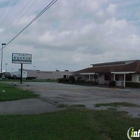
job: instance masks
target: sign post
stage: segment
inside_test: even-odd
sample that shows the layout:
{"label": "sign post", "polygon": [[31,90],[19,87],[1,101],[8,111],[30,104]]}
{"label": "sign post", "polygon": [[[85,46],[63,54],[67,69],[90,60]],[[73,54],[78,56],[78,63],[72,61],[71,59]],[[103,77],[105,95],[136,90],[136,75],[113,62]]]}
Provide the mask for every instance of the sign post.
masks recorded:
{"label": "sign post", "polygon": [[20,82],[22,85],[22,75],[23,67],[23,63],[21,63],[21,73]]}
{"label": "sign post", "polygon": [[23,64],[31,64],[32,62],[32,54],[16,53],[12,53],[12,63],[21,64],[21,73],[20,77],[21,75],[20,80],[21,85],[22,83],[22,78],[23,68]]}

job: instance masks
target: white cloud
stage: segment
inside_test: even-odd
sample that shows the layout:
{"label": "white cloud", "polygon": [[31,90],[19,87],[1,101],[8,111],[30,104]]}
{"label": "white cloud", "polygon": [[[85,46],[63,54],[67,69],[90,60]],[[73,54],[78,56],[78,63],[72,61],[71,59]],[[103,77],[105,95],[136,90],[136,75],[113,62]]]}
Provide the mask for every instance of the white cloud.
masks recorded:
{"label": "white cloud", "polygon": [[41,43],[47,43],[53,41],[53,40],[55,37],[56,36],[52,35],[48,32],[39,37],[40,44]]}
{"label": "white cloud", "polygon": [[19,20],[15,21],[16,25],[17,26],[21,26],[21,27],[26,25],[30,23],[29,22],[35,17],[35,15],[31,15],[29,16],[25,16],[23,17]]}
{"label": "white cloud", "polygon": [[[139,53],[140,39],[138,20],[133,19],[132,23],[131,21],[130,12],[128,6],[133,9],[131,6],[131,4],[135,5],[135,2],[130,4],[130,1],[125,2],[114,0],[115,1],[107,0],[73,0],[69,1],[63,0],[60,1],[58,0],[52,8],[50,9],[41,17],[34,23],[8,46],[4,49],[5,55],[4,61],[8,62],[10,68],[14,65],[11,64],[11,52],[19,52],[32,53],[34,61],[32,65],[27,65],[26,68],[33,68],[34,64],[38,69],[49,70],[55,70],[56,68],[64,70],[65,69],[75,70],[86,67],[90,66],[91,63],[95,63],[107,61],[111,61],[129,59],[139,59]],[[44,3],[48,3],[51,1],[47,1],[41,0],[36,2],[34,6],[26,13],[18,23],[19,17],[17,20],[9,29],[6,29],[6,25],[15,18],[12,12],[10,17],[0,29],[1,37],[1,42],[7,42],[13,37],[24,27],[45,7]],[[14,12],[19,11],[27,2],[27,0],[23,1],[20,1],[16,7]],[[134,15],[138,17],[139,13],[137,8]],[[121,5],[123,5],[123,9],[120,9]],[[125,12],[122,14],[121,10]],[[29,4],[28,8],[31,6]],[[138,0],[136,3],[138,4]],[[18,67],[16,64],[16,68]]]}
{"label": "white cloud", "polygon": [[2,33],[4,30],[5,29],[0,29],[0,33]]}
{"label": "white cloud", "polygon": [[115,15],[116,11],[116,5],[114,4],[110,4],[107,9],[107,13],[113,15]]}

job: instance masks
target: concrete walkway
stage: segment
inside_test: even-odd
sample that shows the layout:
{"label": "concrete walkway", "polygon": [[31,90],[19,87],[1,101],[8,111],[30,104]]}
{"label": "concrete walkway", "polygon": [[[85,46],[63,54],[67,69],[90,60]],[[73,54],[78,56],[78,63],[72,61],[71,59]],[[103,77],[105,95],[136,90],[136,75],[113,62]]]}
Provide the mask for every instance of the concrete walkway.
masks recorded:
{"label": "concrete walkway", "polygon": [[32,114],[40,114],[50,112],[58,111],[61,109],[56,107],[56,106],[46,102],[42,101],[39,99],[26,99],[22,100],[12,101],[0,102],[0,112],[1,116],[3,113],[4,115],[7,114],[16,114],[18,115],[23,114],[27,115]]}

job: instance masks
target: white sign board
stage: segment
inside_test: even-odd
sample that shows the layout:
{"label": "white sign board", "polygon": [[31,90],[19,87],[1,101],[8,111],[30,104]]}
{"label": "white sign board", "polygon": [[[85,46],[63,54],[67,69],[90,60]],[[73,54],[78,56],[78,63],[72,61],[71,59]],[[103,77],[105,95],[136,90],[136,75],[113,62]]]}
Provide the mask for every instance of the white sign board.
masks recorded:
{"label": "white sign board", "polygon": [[25,64],[31,64],[32,62],[32,54],[28,54],[18,53],[12,53],[12,63],[22,64],[20,63]]}

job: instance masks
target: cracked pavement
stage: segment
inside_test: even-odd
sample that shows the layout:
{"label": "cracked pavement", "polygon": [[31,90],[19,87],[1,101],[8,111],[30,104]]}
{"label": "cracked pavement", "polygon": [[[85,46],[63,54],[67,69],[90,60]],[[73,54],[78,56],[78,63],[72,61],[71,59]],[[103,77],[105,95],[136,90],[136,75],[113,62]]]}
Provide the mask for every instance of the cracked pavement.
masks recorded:
{"label": "cracked pavement", "polygon": [[127,88],[123,89],[113,88],[108,88],[89,86],[91,87],[85,86],[72,85],[66,84],[41,82],[28,82],[21,84],[17,84],[18,87],[24,90],[28,90],[32,91],[36,94],[40,94],[40,97],[36,99],[27,99],[15,101],[4,102],[0,102],[0,114],[38,114],[57,111],[61,110],[63,108],[58,108],[58,105],[61,104],[72,105],[81,104],[86,106],[86,108],[93,110],[99,110],[106,109],[109,107],[95,107],[95,104],[100,103],[104,103],[123,102],[127,102],[132,103],[138,105],[138,107],[117,107],[116,109],[120,111],[124,111],[128,112],[129,115],[133,117],[140,117],[140,89],[131,89]]}

